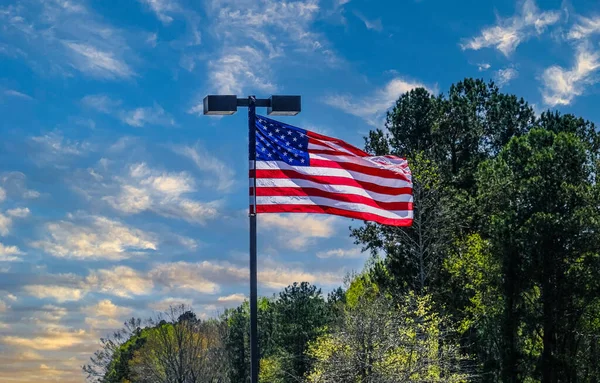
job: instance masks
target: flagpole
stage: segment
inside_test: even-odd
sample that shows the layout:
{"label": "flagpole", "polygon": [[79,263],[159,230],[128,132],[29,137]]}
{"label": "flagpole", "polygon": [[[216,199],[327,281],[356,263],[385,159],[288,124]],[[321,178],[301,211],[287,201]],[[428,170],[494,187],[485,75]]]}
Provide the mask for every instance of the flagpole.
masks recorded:
{"label": "flagpole", "polygon": [[251,363],[250,367],[251,383],[258,383],[259,363],[258,331],[257,322],[257,232],[256,201],[256,108],[256,100],[255,96],[248,96],[248,103],[249,142],[249,157],[252,162],[253,174],[252,181],[252,192],[250,196],[250,212],[249,216],[250,228],[250,321],[250,355]]}
{"label": "flagpole", "polygon": [[268,115],[293,116],[301,112],[301,96],[283,95],[273,95],[267,99],[258,99],[254,96],[239,98],[235,95],[207,95],[203,101],[203,115],[230,115],[236,113],[239,107],[248,107],[249,147],[249,161],[254,174],[250,181],[251,191],[249,209],[250,237],[250,324],[250,373],[251,383],[258,383],[260,357],[259,353],[257,315],[257,230],[256,226],[257,218],[255,189],[256,190],[256,140],[256,107],[266,107]]}

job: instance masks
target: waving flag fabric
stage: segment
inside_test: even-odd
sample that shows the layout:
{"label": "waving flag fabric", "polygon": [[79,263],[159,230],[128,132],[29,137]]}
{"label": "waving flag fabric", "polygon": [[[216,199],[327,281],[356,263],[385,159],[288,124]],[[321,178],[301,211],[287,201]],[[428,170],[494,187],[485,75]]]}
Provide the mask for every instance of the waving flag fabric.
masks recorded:
{"label": "waving flag fabric", "polygon": [[341,140],[282,123],[262,116],[257,116],[256,125],[256,170],[252,157],[250,163],[250,201],[254,203],[254,183],[256,183],[256,213],[315,213],[336,215],[395,226],[411,226],[413,218],[413,204],[411,172],[405,159],[394,156],[371,156],[359,149]]}

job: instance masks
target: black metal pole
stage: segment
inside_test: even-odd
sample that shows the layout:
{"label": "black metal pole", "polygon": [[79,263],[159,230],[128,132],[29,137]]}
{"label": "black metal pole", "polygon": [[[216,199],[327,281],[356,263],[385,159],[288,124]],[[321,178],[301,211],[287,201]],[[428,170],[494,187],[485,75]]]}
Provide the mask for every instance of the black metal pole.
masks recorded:
{"label": "black metal pole", "polygon": [[258,383],[259,361],[258,335],[257,318],[257,254],[256,201],[256,177],[255,173],[256,169],[256,100],[255,96],[249,96],[248,104],[249,142],[249,158],[253,166],[252,188],[252,192],[250,196],[250,212],[249,216],[250,226],[250,354],[251,364],[250,369],[251,383]]}

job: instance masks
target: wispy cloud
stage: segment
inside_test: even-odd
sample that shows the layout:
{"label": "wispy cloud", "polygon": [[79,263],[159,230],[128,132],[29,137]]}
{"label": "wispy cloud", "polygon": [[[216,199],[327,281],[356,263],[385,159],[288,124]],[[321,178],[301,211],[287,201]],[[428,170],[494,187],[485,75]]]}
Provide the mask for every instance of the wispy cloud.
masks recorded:
{"label": "wispy cloud", "polygon": [[144,162],[129,166],[128,174],[114,178],[116,182],[120,185],[120,189],[116,195],[111,195],[101,198],[115,209],[127,214],[134,214],[146,211],[152,211],[162,216],[171,218],[182,219],[191,223],[204,224],[208,221],[217,217],[221,201],[201,202],[185,197],[185,195],[196,190],[195,179],[185,172],[165,172],[149,168]]}
{"label": "wispy cloud", "polygon": [[138,60],[124,37],[123,32],[104,22],[83,4],[66,1],[19,0],[15,3],[0,9],[0,21],[5,25],[4,34],[9,40],[12,48],[20,50],[27,61],[34,69],[45,74],[59,74],[69,76],[75,71],[90,77],[110,80],[131,78],[136,74],[128,62]]}
{"label": "wispy cloud", "polygon": [[598,82],[598,78],[594,74],[600,67],[600,52],[596,51],[591,51],[587,45],[581,45],[577,50],[573,65],[571,69],[565,69],[559,66],[552,66],[546,69],[542,76],[542,94],[544,103],[550,106],[563,105],[569,105],[575,97],[584,93],[586,87]]}
{"label": "wispy cloud", "polygon": [[506,85],[514,79],[518,77],[518,71],[514,68],[509,68],[511,67],[507,68],[501,69],[495,72],[495,79],[499,87],[502,87]]}
{"label": "wispy cloud", "polygon": [[580,40],[585,39],[591,36],[591,35],[600,33],[600,16],[590,17],[585,17],[581,16],[578,21],[571,29],[567,34],[567,38],[573,40]]}
{"label": "wispy cloud", "polygon": [[0,262],[9,262],[20,261],[21,259],[22,258],[15,256],[25,254],[16,246],[7,246],[0,242]]}
{"label": "wispy cloud", "polygon": [[327,96],[324,100],[328,105],[341,110],[345,112],[362,118],[371,125],[376,126],[381,123],[381,119],[385,113],[394,103],[400,95],[418,87],[428,88],[421,83],[404,79],[400,77],[396,77],[390,81],[383,87],[372,92],[366,96],[358,97],[353,97],[347,94],[340,94]]}
{"label": "wispy cloud", "polygon": [[2,92],[7,96],[9,96],[18,98],[26,100],[33,100],[33,97],[30,96],[26,94],[15,90],[9,89]]}
{"label": "wispy cloud", "polygon": [[555,24],[560,20],[560,13],[557,11],[540,11],[533,0],[523,0],[520,11],[517,15],[506,19],[500,19],[497,25],[483,29],[480,36],[465,40],[460,44],[463,50],[471,49],[476,50],[484,48],[493,47],[497,49],[507,57],[523,42],[534,36],[542,34],[548,26]]}
{"label": "wispy cloud", "polygon": [[278,214],[269,214],[261,217],[261,225],[278,234],[281,245],[287,248],[297,250],[302,250],[312,243],[318,238],[328,238],[334,235],[336,218],[331,216],[317,217],[305,214],[282,215]]}
{"label": "wispy cloud", "polygon": [[139,107],[134,109],[128,110],[122,106],[122,101],[113,99],[106,95],[102,94],[88,95],[82,98],[82,104],[99,112],[114,116],[126,124],[135,127],[144,127],[145,125],[172,126],[176,125],[174,118],[161,107],[158,103],[154,103],[152,107]]}
{"label": "wispy cloud", "polygon": [[371,20],[367,18],[361,13],[357,11],[354,11],[355,15],[364,23],[366,28],[370,30],[375,30],[379,32],[383,31],[383,26],[380,18],[373,20]]}
{"label": "wispy cloud", "polygon": [[109,79],[120,78],[127,78],[135,74],[128,65],[122,60],[115,56],[113,52],[101,50],[95,46],[83,43],[65,42],[64,44],[71,50],[72,65],[80,71],[94,77]]}
{"label": "wispy cloud", "polygon": [[125,298],[131,298],[135,296],[150,294],[154,286],[153,282],[145,274],[126,266],[117,266],[111,269],[92,270],[86,279],[85,284],[86,288],[90,290]]}
{"label": "wispy cloud", "polygon": [[155,103],[152,107],[142,107],[126,112],[121,115],[121,120],[128,125],[136,127],[142,127],[147,124],[151,125],[166,126],[172,126],[176,125],[174,118],[167,113],[161,106]]}
{"label": "wispy cloud", "polygon": [[246,298],[247,297],[243,294],[239,293],[235,294],[232,294],[227,296],[223,296],[218,298],[218,302],[235,303],[242,303]]}
{"label": "wispy cloud", "polygon": [[58,302],[77,301],[81,299],[85,296],[86,292],[83,288],[55,285],[26,285],[23,289],[28,294],[39,299],[52,298]]}
{"label": "wispy cloud", "polygon": [[491,68],[491,65],[488,63],[479,63],[481,64],[477,64],[478,68],[478,69],[480,72],[485,71]]}
{"label": "wispy cloud", "polygon": [[10,209],[6,211],[7,214],[12,217],[19,218],[25,218],[29,216],[31,211],[27,208],[13,208],[15,209]]}
{"label": "wispy cloud", "polygon": [[99,259],[120,260],[132,257],[149,250],[156,250],[159,242],[150,234],[128,226],[120,222],[101,216],[71,215],[67,219],[46,224],[46,238],[32,242],[31,246],[38,248],[51,255],[63,258],[86,259]]}
{"label": "wispy cloud", "polygon": [[174,147],[175,152],[190,159],[197,166],[199,170],[210,175],[210,178],[206,179],[205,183],[208,186],[215,187],[219,191],[230,191],[235,183],[235,173],[233,169],[224,162],[212,155],[198,142],[194,147],[190,146],[184,146]]}
{"label": "wispy cloud", "polygon": [[[313,64],[317,66],[334,63],[337,59],[330,48],[326,39],[314,31],[313,25],[317,18],[320,10],[318,0],[279,1],[275,0],[253,1],[223,0],[209,0],[206,9],[211,23],[210,27],[223,48],[209,64],[208,76],[211,90],[232,94],[239,94],[250,88],[267,92],[271,92],[278,88],[276,78],[273,74],[273,67],[278,62],[274,59],[295,55],[302,56],[304,65]],[[252,62],[255,67],[251,72],[247,68],[246,62]],[[200,110],[197,105],[189,110],[196,113]]]}
{"label": "wispy cloud", "polygon": [[361,249],[357,247],[358,248],[345,249],[339,248],[326,251],[318,252],[316,257],[323,258],[359,258],[365,255],[361,251]]}
{"label": "wispy cloud", "polygon": [[192,299],[186,298],[182,298],[168,297],[159,301],[150,303],[149,306],[151,309],[156,310],[162,312],[167,311],[171,307],[175,307],[181,305],[188,307],[192,307],[193,303]]}
{"label": "wispy cloud", "polygon": [[[211,73],[212,88],[222,94],[241,94],[244,89],[250,88],[266,92],[273,92],[278,88],[269,80],[271,71],[261,52],[257,49],[250,46],[241,46],[243,47],[225,48],[222,54],[218,59],[209,62],[209,66]],[[199,113],[199,109],[193,107],[192,112]],[[249,61],[253,63],[252,68],[248,65]]]}
{"label": "wispy cloud", "polygon": [[177,2],[173,0],[138,0],[154,12],[156,16],[162,23],[167,25],[171,23],[174,19],[169,14],[180,9],[180,8]]}
{"label": "wispy cloud", "polygon": [[86,332],[83,330],[75,330],[65,329],[61,327],[53,327],[47,329],[42,333],[34,336],[30,338],[26,337],[12,336],[5,336],[0,338],[4,344],[18,347],[22,347],[31,350],[47,350],[51,351],[67,349],[81,344],[86,340],[87,336]]}

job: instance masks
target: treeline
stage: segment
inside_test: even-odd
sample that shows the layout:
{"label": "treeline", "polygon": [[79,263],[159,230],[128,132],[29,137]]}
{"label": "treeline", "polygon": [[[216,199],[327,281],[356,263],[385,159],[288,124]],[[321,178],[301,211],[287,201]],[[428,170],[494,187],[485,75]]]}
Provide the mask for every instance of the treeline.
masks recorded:
{"label": "treeline", "polygon": [[[392,154],[407,157],[413,173],[415,221],[411,228],[397,228],[368,223],[350,232],[357,245],[373,254],[364,271],[324,298],[316,287],[305,283],[291,285],[278,295],[260,300],[259,322],[262,382],[365,383],[420,382],[598,382],[600,375],[600,190],[596,180],[600,163],[600,138],[593,123],[580,118],[548,111],[537,116],[531,106],[515,96],[501,93],[495,84],[468,78],[451,86],[446,94],[434,95],[420,88],[402,95],[387,116],[385,128],[372,131],[365,140],[365,150],[375,155]],[[90,377],[102,382],[246,382],[249,374],[248,307],[244,304],[210,321],[198,321],[190,311],[172,309],[170,319],[142,328],[138,320],[129,321],[129,330],[104,340],[104,346],[84,369]]]}

